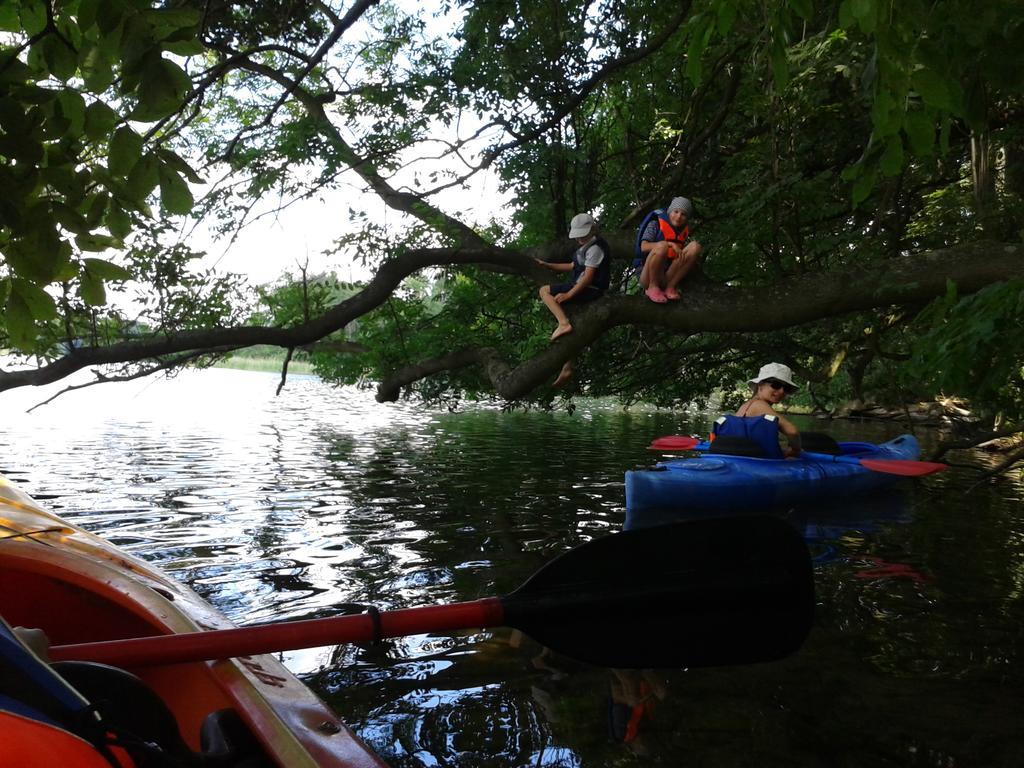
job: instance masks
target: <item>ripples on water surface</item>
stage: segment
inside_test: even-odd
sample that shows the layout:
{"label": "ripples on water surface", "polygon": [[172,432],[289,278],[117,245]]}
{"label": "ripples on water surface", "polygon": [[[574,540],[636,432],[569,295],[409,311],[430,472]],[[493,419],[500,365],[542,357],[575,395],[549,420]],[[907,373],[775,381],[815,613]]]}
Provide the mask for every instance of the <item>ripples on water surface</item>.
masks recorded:
{"label": "ripples on water surface", "polygon": [[[548,559],[575,544],[617,530],[624,517],[623,472],[653,459],[644,448],[653,436],[706,429],[707,417],[581,408],[575,415],[471,410],[460,414],[431,413],[406,404],[377,405],[368,393],[327,388],[312,378],[291,378],[281,398],[273,396],[278,378],[268,374],[214,370],[74,392],[27,416],[24,408],[44,398],[38,391],[4,393],[0,467],[51,509],[178,576],[238,623],[334,615],[340,603],[357,602],[392,608],[469,599],[508,592]],[[1010,480],[969,490],[970,478],[952,471],[914,484],[894,496],[792,514],[815,554],[819,612],[805,650],[781,663],[724,669],[640,674],[591,669],[550,654],[506,630],[405,638],[380,648],[347,647],[294,652],[284,659],[395,766],[588,766],[626,765],[787,766],[1024,766],[1021,653],[1024,640],[1024,519],[1021,488]],[[830,427],[839,438],[888,439],[900,428],[839,424]]]}

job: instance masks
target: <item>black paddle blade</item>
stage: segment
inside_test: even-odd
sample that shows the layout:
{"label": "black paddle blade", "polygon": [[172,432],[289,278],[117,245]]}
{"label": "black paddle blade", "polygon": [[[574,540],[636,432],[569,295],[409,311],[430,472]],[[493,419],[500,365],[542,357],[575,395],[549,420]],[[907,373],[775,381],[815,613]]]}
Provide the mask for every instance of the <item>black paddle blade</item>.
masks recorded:
{"label": "black paddle blade", "polygon": [[797,651],[808,633],[813,619],[814,597],[812,562],[802,537],[786,522],[765,515],[692,521],[620,533],[589,542],[548,563],[512,594],[504,598],[506,624],[520,629],[542,644],[563,654],[597,665],[621,668],[675,668],[732,665],[775,660]]}

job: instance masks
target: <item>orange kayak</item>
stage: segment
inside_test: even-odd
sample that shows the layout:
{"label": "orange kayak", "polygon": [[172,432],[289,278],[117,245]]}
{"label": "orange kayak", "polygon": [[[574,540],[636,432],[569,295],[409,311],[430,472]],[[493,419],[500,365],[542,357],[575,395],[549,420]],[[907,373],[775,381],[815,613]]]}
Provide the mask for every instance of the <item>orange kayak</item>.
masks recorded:
{"label": "orange kayak", "polygon": [[[39,507],[33,500],[0,475],[0,614],[12,625],[42,629],[52,645],[120,639],[234,627],[229,620],[185,586],[152,567]],[[199,753],[203,723],[226,713],[244,726],[243,739],[262,753],[263,763],[291,767],[381,768],[385,764],[369,750],[332,711],[273,657],[264,655],[217,661],[155,666],[127,670],[140,678],[169,707],[185,745]]]}

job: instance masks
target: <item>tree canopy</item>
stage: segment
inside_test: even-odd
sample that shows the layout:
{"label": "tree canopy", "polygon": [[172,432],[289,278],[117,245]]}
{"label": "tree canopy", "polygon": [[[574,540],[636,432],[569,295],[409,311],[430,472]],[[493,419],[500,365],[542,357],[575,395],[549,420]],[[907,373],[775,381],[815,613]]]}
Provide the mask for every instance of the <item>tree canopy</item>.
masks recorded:
{"label": "tree canopy", "polygon": [[[557,394],[547,385],[567,358],[579,357],[574,392],[669,404],[697,401],[773,359],[789,363],[810,383],[814,399],[907,399],[947,394],[970,398],[992,428],[1024,419],[1024,342],[1018,330],[1024,317],[1024,160],[1022,6],[1016,1],[923,2],[706,0],[414,2],[303,0],[254,4],[187,0],[7,0],[0,9],[0,299],[0,345],[35,364],[0,372],[0,389],[53,382],[86,367],[102,378],[137,376],[260,343],[307,351],[324,378],[376,386],[381,400],[412,393],[447,403],[465,396],[550,403]],[[256,296],[235,277],[201,270],[187,235],[198,221],[229,238],[264,206],[286,206],[355,183],[396,214],[388,227],[355,213],[338,234],[338,258],[362,260],[374,276],[363,284],[340,286],[329,276],[308,276]],[[695,234],[705,247],[700,273],[684,282],[681,302],[656,306],[636,292],[631,266],[635,228],[643,215],[681,193],[697,204]],[[535,293],[552,275],[533,260],[566,260],[568,220],[581,210],[595,214],[614,247],[615,291],[572,314],[574,332],[550,344],[551,323]],[[481,173],[496,173],[513,204],[482,226],[445,209],[445,192]]]}

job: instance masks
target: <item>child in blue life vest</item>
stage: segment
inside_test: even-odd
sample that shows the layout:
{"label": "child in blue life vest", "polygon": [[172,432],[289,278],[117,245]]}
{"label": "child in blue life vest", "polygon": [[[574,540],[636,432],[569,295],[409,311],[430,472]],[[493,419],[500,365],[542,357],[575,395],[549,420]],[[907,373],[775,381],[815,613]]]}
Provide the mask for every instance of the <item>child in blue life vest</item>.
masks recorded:
{"label": "child in blue life vest", "polygon": [[[557,326],[550,336],[553,341],[571,332],[573,328],[562,305],[569,303],[586,303],[601,297],[609,288],[611,276],[611,250],[607,242],[597,234],[597,226],[591,214],[582,213],[573,217],[570,224],[569,237],[576,240],[578,246],[570,263],[555,263],[536,260],[540,265],[557,272],[571,272],[571,280],[541,287],[539,293],[541,300],[557,320]],[[554,383],[555,387],[565,386],[573,375],[573,360],[568,360]]]}
{"label": "child in blue life vest", "polygon": [[[744,437],[761,444],[767,458],[786,458],[799,455],[801,451],[801,439],[799,431],[787,418],[775,412],[774,408],[789,394],[799,389],[792,381],[792,371],[788,366],[778,363],[770,363],[761,367],[756,377],[748,380],[754,395],[738,409],[735,415],[721,417],[714,425],[715,437],[727,436]],[[779,431],[787,437],[788,447],[784,452],[779,446],[778,439]]]}
{"label": "child in blue life vest", "polygon": [[693,205],[686,197],[675,197],[665,212],[651,218],[640,236],[640,249],[644,259],[639,281],[647,297],[656,304],[680,299],[678,286],[694,267],[702,250],[701,244],[690,236],[689,223],[693,216]]}

